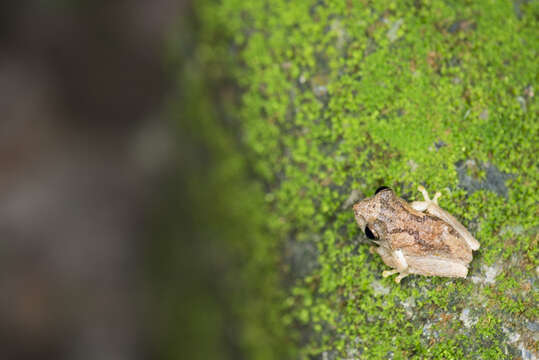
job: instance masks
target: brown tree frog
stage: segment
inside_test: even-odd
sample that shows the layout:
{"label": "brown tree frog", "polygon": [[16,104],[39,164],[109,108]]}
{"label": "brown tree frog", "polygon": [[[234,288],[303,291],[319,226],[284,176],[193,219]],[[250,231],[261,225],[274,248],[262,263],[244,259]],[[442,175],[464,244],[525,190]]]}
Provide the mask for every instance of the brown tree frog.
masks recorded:
{"label": "brown tree frog", "polygon": [[418,190],[423,194],[424,201],[416,201],[409,203],[397,196],[394,191],[386,187],[382,187],[376,191],[375,195],[356,203],[353,207],[355,218],[359,226],[378,246],[374,250],[381,256],[384,263],[395,270],[383,271],[384,277],[399,273],[395,280],[398,283],[409,274],[418,274],[428,276],[459,277],[465,278],[468,271],[468,265],[472,259],[472,250],[477,250],[480,244],[459,221],[439,206],[437,200],[442,195],[438,191],[431,200],[424,187],[419,186]]}

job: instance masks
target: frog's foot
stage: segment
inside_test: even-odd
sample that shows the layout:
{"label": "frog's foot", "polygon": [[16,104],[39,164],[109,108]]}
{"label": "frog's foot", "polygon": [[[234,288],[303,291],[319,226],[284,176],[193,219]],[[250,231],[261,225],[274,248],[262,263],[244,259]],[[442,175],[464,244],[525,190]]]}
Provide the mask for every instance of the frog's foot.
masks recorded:
{"label": "frog's foot", "polygon": [[385,278],[389,276],[393,275],[397,273],[400,274],[395,278],[395,282],[398,283],[405,277],[409,275],[409,274],[406,270],[402,272],[399,273],[400,270],[385,270],[387,271],[383,271],[382,276]]}
{"label": "frog's foot", "polygon": [[415,201],[410,204],[412,208],[413,208],[418,211],[424,211],[432,204],[438,205],[438,200],[441,195],[440,191],[436,193],[433,198],[431,200],[427,191],[424,187],[420,185],[418,189],[422,194],[424,198],[424,201]]}
{"label": "frog's foot", "polygon": [[395,283],[400,283],[401,279],[408,275],[408,264],[404,255],[401,250],[395,250],[392,253],[393,266],[396,268],[394,270],[384,271],[382,275],[385,277],[398,273],[399,275],[395,279]]}
{"label": "frog's foot", "polygon": [[428,202],[432,202],[436,204],[437,206],[438,202],[437,201],[440,196],[441,196],[441,192],[436,192],[432,200],[431,200],[427,191],[422,185],[418,186],[418,190],[421,192],[424,198],[424,201]]}
{"label": "frog's foot", "polygon": [[409,275],[409,273],[407,272],[401,272],[395,279],[395,281],[398,285],[402,279]]}
{"label": "frog's foot", "polygon": [[388,277],[397,273],[399,273],[399,271],[397,270],[386,270],[384,271],[383,271],[382,275],[384,278]]}

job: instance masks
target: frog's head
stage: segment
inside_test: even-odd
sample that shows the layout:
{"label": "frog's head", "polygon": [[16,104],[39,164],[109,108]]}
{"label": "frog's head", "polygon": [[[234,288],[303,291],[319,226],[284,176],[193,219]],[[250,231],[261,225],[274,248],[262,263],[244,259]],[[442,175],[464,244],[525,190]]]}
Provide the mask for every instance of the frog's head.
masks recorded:
{"label": "frog's head", "polygon": [[368,238],[372,240],[378,240],[383,232],[379,225],[382,225],[380,219],[385,217],[383,215],[387,208],[385,205],[395,197],[394,191],[384,185],[376,190],[375,195],[365,199],[357,203],[353,206],[356,221],[361,229],[363,230]]}

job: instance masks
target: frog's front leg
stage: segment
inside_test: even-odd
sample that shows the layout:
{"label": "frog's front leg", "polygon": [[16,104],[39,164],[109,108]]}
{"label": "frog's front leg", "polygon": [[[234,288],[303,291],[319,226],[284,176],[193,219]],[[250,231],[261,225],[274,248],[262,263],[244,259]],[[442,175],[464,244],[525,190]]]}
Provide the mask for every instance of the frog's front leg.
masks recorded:
{"label": "frog's front leg", "polygon": [[391,252],[392,261],[392,265],[396,268],[393,270],[387,270],[382,273],[383,278],[390,276],[394,274],[399,273],[399,275],[395,278],[395,282],[398,283],[405,277],[409,275],[407,262],[401,250],[396,250]]}

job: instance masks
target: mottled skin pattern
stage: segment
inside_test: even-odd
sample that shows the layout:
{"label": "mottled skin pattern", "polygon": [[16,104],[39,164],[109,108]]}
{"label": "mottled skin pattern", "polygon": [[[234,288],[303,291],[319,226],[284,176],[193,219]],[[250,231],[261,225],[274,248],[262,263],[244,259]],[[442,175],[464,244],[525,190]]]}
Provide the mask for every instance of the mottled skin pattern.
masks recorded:
{"label": "mottled skin pattern", "polygon": [[467,230],[453,217],[437,205],[438,192],[432,201],[423,187],[419,188],[426,200],[409,204],[401,198],[397,197],[391,189],[383,189],[374,196],[363,200],[353,206],[356,220],[361,229],[371,236],[379,246],[375,250],[382,258],[385,264],[396,270],[390,271],[385,271],[383,275],[388,276],[398,272],[396,283],[409,274],[418,274],[430,276],[466,277],[468,264],[472,259],[472,250],[479,248],[479,244]]}

